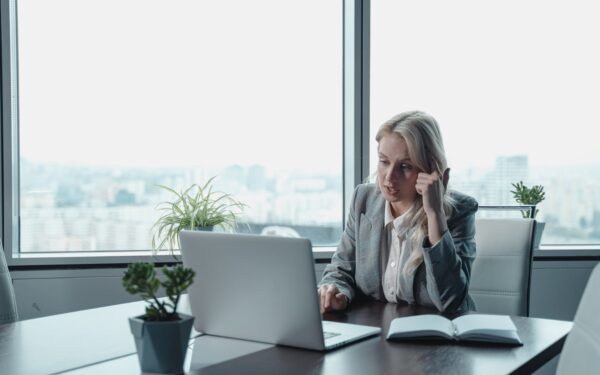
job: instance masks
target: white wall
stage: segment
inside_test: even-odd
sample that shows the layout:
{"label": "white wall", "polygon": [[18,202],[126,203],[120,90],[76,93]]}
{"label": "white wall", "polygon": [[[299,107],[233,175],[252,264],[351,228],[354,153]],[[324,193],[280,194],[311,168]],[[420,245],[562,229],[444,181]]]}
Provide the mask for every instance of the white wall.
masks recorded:
{"label": "white wall", "polygon": [[80,269],[25,271],[11,271],[17,303],[19,316],[21,320],[115,304],[139,300],[139,297],[131,295],[125,291],[121,284],[121,279],[125,269]]}
{"label": "white wall", "polygon": [[[125,269],[105,268],[101,269],[66,269],[62,270],[16,271],[11,272],[16,296],[19,315],[21,320],[74,311],[139,300],[139,296],[133,296],[126,292],[122,286],[121,281]],[[321,277],[325,264],[315,264],[316,278]],[[161,274],[158,268],[156,273]]]}
{"label": "white wall", "polygon": [[[130,295],[121,286],[121,278],[125,269],[102,268],[104,269],[95,269],[33,270],[12,272],[20,319],[27,319],[137,300],[138,297]],[[593,267],[598,261],[535,261],[533,265],[531,289],[531,303],[530,308],[531,316],[556,319],[572,320],[584,287]],[[315,264],[316,279],[319,279],[326,264]]]}
{"label": "white wall", "polygon": [[[573,320],[578,305],[591,271],[598,261],[534,261],[533,265],[530,295],[530,316],[544,318],[564,320]],[[535,372],[535,375],[550,375],[555,374],[559,358],[557,357]]]}
{"label": "white wall", "polygon": [[599,263],[596,261],[552,261],[534,261],[533,265],[530,296],[530,316],[536,317],[566,320],[571,320],[573,319],[582,294],[588,279],[594,266]]}

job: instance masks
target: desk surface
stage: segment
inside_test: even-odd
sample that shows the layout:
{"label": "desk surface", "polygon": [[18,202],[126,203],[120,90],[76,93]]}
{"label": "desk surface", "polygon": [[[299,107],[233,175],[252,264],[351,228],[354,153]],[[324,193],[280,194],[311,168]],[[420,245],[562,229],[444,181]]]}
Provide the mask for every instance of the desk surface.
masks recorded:
{"label": "desk surface", "polygon": [[[472,344],[389,342],[385,340],[389,323],[394,317],[430,313],[430,309],[410,306],[373,302],[353,306],[348,312],[325,314],[326,320],[381,326],[383,331],[381,336],[370,338],[326,353],[206,336],[201,336],[192,341],[188,352],[186,367],[191,374],[272,373],[299,374],[320,374],[411,373],[482,374],[530,373],[558,354],[571,327],[570,322],[534,318],[512,317],[525,345],[518,347]],[[143,303],[137,302],[36,319],[0,326],[0,374],[44,374],[69,371],[80,374],[140,373],[134,344],[126,317],[137,315],[143,310]]]}

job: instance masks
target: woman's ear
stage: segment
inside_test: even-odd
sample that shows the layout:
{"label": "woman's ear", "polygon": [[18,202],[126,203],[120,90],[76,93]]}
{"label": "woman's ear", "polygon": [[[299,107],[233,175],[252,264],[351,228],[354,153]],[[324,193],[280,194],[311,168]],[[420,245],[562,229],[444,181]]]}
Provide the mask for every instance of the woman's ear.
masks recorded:
{"label": "woman's ear", "polygon": [[443,173],[442,180],[444,188],[445,191],[447,188],[450,175],[450,168],[446,168]]}

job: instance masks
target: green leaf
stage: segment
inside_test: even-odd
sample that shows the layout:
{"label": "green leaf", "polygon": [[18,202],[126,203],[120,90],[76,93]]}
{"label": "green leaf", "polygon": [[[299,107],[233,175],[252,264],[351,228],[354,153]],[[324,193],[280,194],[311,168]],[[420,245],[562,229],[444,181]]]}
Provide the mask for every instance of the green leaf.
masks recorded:
{"label": "green leaf", "polygon": [[162,185],[156,185],[175,197],[172,201],[163,202],[156,207],[162,214],[152,227],[153,234],[151,243],[154,251],[166,248],[170,251],[180,247],[178,235],[181,230],[187,229],[192,230],[199,227],[221,226],[226,229],[233,229],[236,225],[238,216],[242,213],[246,205],[238,201],[229,194],[213,190],[213,181],[217,176],[213,176],[202,185],[194,184],[179,192],[169,187]]}
{"label": "green leaf", "polygon": [[[545,199],[545,194],[544,189],[542,185],[535,185],[530,188],[523,184],[523,181],[520,181],[516,183],[511,183],[514,189],[511,192],[516,202],[523,205],[537,205]],[[524,218],[528,218],[530,214],[529,211],[521,211]],[[534,218],[539,210],[535,207],[533,216]]]}
{"label": "green leaf", "polygon": [[[151,321],[158,321],[171,320],[177,318],[177,306],[181,296],[193,282],[195,272],[191,269],[178,265],[170,268],[165,266],[162,271],[165,276],[165,281],[161,282],[156,276],[154,265],[147,263],[131,263],[125,272],[122,280],[124,288],[130,293],[135,294],[139,294],[148,304],[145,310],[145,319]],[[161,301],[155,296],[161,286],[165,288],[169,301]]]}

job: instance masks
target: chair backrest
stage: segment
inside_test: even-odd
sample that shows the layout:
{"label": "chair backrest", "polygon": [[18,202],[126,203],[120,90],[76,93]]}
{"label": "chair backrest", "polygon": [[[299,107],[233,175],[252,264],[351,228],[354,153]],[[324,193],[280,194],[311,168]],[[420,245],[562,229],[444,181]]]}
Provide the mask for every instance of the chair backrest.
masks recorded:
{"label": "chair backrest", "polygon": [[0,324],[12,323],[18,320],[17,310],[12,281],[5,258],[3,247],[0,242]]}
{"label": "chair backrest", "polygon": [[573,326],[567,337],[561,353],[556,374],[596,374],[600,373],[600,319],[597,318],[600,314],[600,263],[594,269],[588,281],[574,318]]}
{"label": "chair backrest", "polygon": [[476,256],[472,266],[469,293],[474,300],[478,312],[500,314],[528,316],[529,310],[529,291],[531,271],[532,249],[532,236],[535,223],[534,219],[519,219],[503,218],[499,219],[477,218],[476,223]]}

